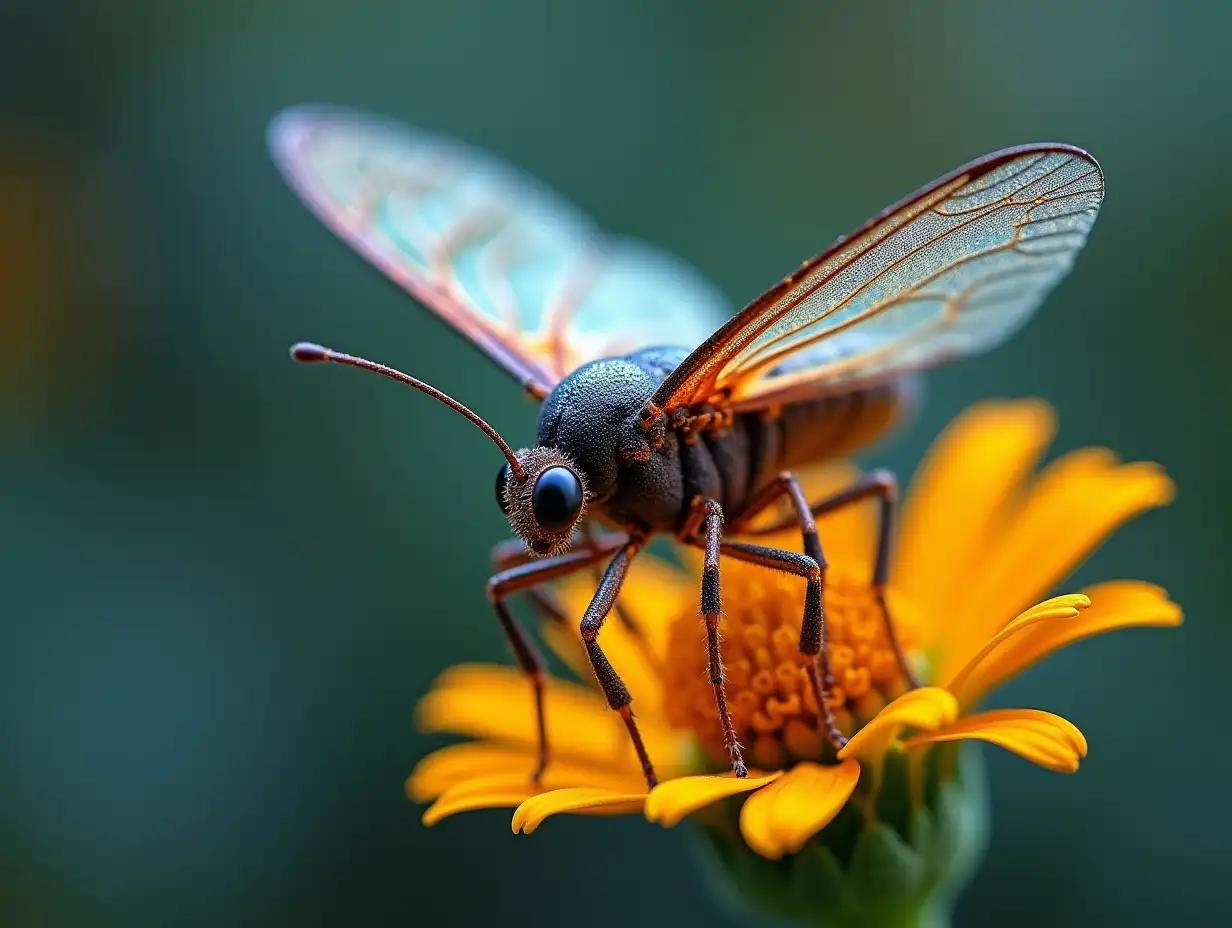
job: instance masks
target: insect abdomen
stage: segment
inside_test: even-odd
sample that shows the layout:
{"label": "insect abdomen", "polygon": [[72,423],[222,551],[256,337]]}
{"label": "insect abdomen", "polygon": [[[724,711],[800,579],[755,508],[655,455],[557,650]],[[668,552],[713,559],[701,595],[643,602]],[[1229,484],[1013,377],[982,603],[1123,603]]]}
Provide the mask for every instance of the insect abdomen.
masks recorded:
{"label": "insect abdomen", "polygon": [[[736,512],[782,470],[793,470],[852,454],[886,433],[913,407],[917,384],[916,378],[907,378],[870,388],[789,405],[772,414],[743,414],[740,423],[748,434],[749,456],[747,492],[744,499],[734,506]],[[726,505],[733,509],[734,499]]]}

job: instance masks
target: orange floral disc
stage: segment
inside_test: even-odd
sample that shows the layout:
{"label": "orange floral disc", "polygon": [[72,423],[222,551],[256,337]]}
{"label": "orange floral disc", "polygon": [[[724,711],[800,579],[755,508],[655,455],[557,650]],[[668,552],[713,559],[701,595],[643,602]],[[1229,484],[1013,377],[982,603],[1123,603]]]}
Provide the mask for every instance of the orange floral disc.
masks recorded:
{"label": "orange floral disc", "polygon": [[[753,766],[778,770],[798,760],[816,759],[822,752],[817,700],[807,674],[808,659],[798,651],[805,587],[800,579],[725,558],[722,575],[725,612],[720,626],[728,698],[739,741],[748,748]],[[824,599],[831,668],[835,684],[829,698],[841,728],[849,735],[906,687],[887,635],[885,620],[870,583],[834,566],[827,573]],[[704,620],[694,611],[681,611],[671,621],[664,672],[667,720],[675,727],[693,731],[706,752],[720,765],[726,757],[712,689],[707,676]],[[898,639],[909,654],[919,638],[914,613],[898,599],[890,600]]]}

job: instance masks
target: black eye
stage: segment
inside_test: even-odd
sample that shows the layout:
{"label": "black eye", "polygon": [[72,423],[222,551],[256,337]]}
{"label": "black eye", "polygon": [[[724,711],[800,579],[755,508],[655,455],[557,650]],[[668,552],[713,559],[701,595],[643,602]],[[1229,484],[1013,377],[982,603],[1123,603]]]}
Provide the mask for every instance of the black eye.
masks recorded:
{"label": "black eye", "polygon": [[504,490],[511,473],[511,466],[507,461],[498,472],[496,479],[495,487],[496,499],[501,510],[507,515],[509,510],[506,500]]}
{"label": "black eye", "polygon": [[542,527],[551,531],[558,531],[572,526],[581,509],[583,501],[582,487],[576,475],[566,467],[551,467],[539,477],[533,490],[532,507],[535,520]]}

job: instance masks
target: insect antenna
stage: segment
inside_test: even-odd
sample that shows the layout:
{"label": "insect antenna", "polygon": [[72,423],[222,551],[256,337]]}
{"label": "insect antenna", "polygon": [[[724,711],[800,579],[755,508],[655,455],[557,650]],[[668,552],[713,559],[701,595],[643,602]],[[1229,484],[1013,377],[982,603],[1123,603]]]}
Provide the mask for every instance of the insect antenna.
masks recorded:
{"label": "insect antenna", "polygon": [[476,413],[450,396],[419,380],[394,368],[359,357],[335,351],[315,343],[303,342],[294,345],[290,350],[291,357],[299,363],[323,363],[328,362],[350,366],[384,375],[414,388],[436,399],[462,415],[482,430],[499,448],[509,463],[512,473],[519,483],[523,483],[527,478],[525,470],[510,447],[490,424]]}

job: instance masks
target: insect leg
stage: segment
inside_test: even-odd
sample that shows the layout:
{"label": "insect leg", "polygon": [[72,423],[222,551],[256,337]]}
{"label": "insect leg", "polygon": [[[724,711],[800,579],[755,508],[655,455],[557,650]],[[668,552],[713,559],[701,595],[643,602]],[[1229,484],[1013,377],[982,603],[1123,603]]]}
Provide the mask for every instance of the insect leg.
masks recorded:
{"label": "insect leg", "polygon": [[[903,676],[912,688],[918,687],[919,683],[899,643],[894,624],[885,596],[893,531],[894,512],[897,506],[898,487],[895,475],[888,470],[878,469],[860,478],[848,487],[806,507],[813,517],[819,517],[870,498],[879,500],[879,524],[872,583],[873,592],[884,619],[888,639]],[[772,495],[770,486],[761,493],[741,516],[740,521],[745,522],[785,492],[789,492],[799,516],[804,496],[797,483],[794,491],[780,490]],[[781,523],[752,530],[741,528],[751,534],[765,534],[779,530],[785,526]],[[778,487],[788,474],[783,474],[771,487]],[[805,550],[808,551],[808,530],[805,526]],[[823,558],[819,562],[824,572],[825,562]],[[816,539],[815,523],[812,531]],[[801,516],[802,527],[806,525]]]}
{"label": "insect leg", "polygon": [[620,549],[612,559],[580,623],[580,631],[589,660],[609,706],[620,714],[625,724],[643,770],[649,789],[657,785],[657,778],[630,707],[632,699],[627,688],[603,652],[598,642],[598,636],[625,580],[631,560],[639,550],[639,541],[631,540]]}
{"label": "insect leg", "polygon": [[[645,646],[645,638],[640,625],[617,600],[613,605],[613,612],[620,623],[626,628]],[[595,530],[593,523],[587,522],[581,527],[581,532],[584,543],[593,548],[606,539],[618,537],[609,533],[600,533]],[[597,562],[594,566],[594,578],[597,583],[601,582],[602,576]]]}
{"label": "insect leg", "polygon": [[[503,571],[513,567],[533,562],[534,560],[526,551],[525,546],[519,538],[505,539],[493,546],[491,553],[491,562],[494,570]],[[566,617],[565,612],[551,591],[543,587],[533,587],[520,591],[531,603],[540,617],[551,622],[564,624]]]}
{"label": "insect leg", "polygon": [[702,581],[701,609],[706,621],[708,676],[713,689],[725,744],[735,777],[747,777],[748,773],[734,729],[725,691],[725,671],[720,650],[719,623],[722,612],[720,589],[720,552],[723,530],[723,515],[721,507],[715,500],[702,501],[700,507],[704,514],[704,545],[705,556]]}
{"label": "insect leg", "polygon": [[[784,471],[758,493],[751,502],[732,523],[732,533],[765,534],[767,530],[750,530],[748,524],[752,519],[783,497],[787,497],[795,511],[795,519],[801,528],[804,553],[815,560],[824,575],[827,565],[820,542],[813,513],[795,474],[789,471]],[[787,526],[780,523],[773,530],[778,530]]]}
{"label": "insect leg", "polygon": [[824,615],[822,609],[822,571],[817,562],[810,556],[772,547],[736,542],[723,542],[720,546],[721,554],[739,560],[802,577],[807,584],[799,650],[812,659],[810,675],[817,698],[825,735],[837,749],[844,746],[847,740],[840,730],[826,696],[831,678],[827,649],[825,645]]}
{"label": "insect leg", "polygon": [[[493,569],[499,571],[523,564],[534,562],[535,558],[527,552],[525,545],[519,538],[509,538],[496,543],[491,550],[491,561]],[[535,587],[520,591],[531,603],[541,618],[563,625],[567,617],[565,611],[554,594],[546,588]],[[626,542],[628,536],[624,533],[606,533],[590,534],[584,539],[580,535],[575,537],[580,541],[584,540],[591,550],[601,546],[605,554]],[[601,562],[595,559],[593,566],[598,570]],[[601,576],[601,572],[596,574],[596,583]],[[631,619],[628,624],[633,627]]]}
{"label": "insect leg", "polygon": [[494,544],[491,550],[490,558],[493,569],[502,570],[524,563],[530,562],[532,558],[526,550],[526,546],[520,538],[508,538]]}
{"label": "insect leg", "polygon": [[[491,561],[494,569],[501,570],[514,566],[538,560],[526,550],[525,544],[520,538],[512,537],[496,543],[491,550]],[[622,532],[596,532],[588,525],[573,535],[571,541],[571,550],[585,549],[589,551],[602,546],[609,552],[627,541],[627,534]]]}
{"label": "insect leg", "polygon": [[860,478],[849,487],[813,504],[811,508],[815,516],[821,516],[865,499],[876,498],[879,502],[879,517],[878,536],[873,575],[873,590],[884,619],[888,639],[900,668],[910,687],[917,688],[920,684],[899,643],[893,620],[886,601],[885,588],[887,583],[895,512],[898,500],[898,486],[896,476],[888,470],[878,469]]}
{"label": "insect leg", "polygon": [[737,532],[756,516],[783,497],[790,501],[802,533],[802,544],[805,554],[817,564],[821,591],[820,616],[815,625],[806,621],[802,623],[799,651],[813,657],[813,669],[811,673],[819,703],[823,707],[823,719],[829,739],[837,745],[835,738],[837,728],[826,696],[832,689],[834,682],[829,666],[829,654],[825,620],[824,589],[826,571],[828,566],[817,531],[815,520],[798,479],[792,472],[784,471],[758,493],[733,524],[733,531]]}
{"label": "insect leg", "polygon": [[543,583],[569,574],[586,567],[610,553],[611,547],[592,551],[576,551],[515,566],[497,573],[490,578],[487,585],[487,595],[493,606],[516,660],[531,682],[535,705],[538,736],[538,761],[531,778],[538,782],[548,762],[548,744],[544,706],[544,684],[545,660],[534,642],[506,605],[505,600],[510,595],[529,591]]}

